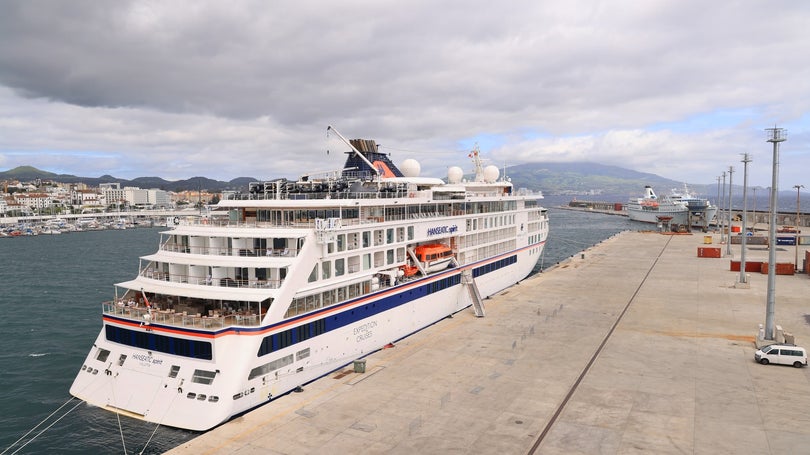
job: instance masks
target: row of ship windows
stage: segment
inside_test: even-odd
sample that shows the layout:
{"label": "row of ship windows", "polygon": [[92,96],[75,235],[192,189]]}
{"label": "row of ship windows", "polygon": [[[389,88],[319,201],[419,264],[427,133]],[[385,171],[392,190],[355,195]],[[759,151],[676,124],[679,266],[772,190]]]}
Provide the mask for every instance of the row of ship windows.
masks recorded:
{"label": "row of ship windows", "polygon": [[529,236],[529,244],[535,244],[540,242],[543,240],[543,236],[540,234],[535,234],[537,235],[533,235]]}
{"label": "row of ship windows", "polygon": [[497,229],[474,233],[472,233],[460,237],[458,245],[462,249],[470,247],[474,247],[504,240],[513,240],[515,237],[515,231],[514,227],[507,227],[505,228]]}
{"label": "row of ship windows", "polygon": [[486,265],[478,267],[473,270],[473,277],[478,277],[485,274],[489,273],[517,262],[517,256],[511,256]]}
{"label": "row of ship windows", "polygon": [[493,257],[514,250],[516,246],[516,241],[513,235],[506,240],[490,244],[484,244],[480,247],[467,249],[460,256],[460,261],[462,264],[474,262],[487,258]]}
{"label": "row of ship windows", "polygon": [[288,318],[324,307],[328,307],[370,292],[371,288],[371,280],[358,283],[354,283],[325,291],[323,292],[302,297],[294,298],[285,314],[284,318]]}
{"label": "row of ship windows", "polygon": [[161,335],[150,332],[136,331],[120,327],[110,325],[106,325],[106,337],[108,341],[152,351],[205,360],[212,360],[212,346],[210,342],[194,340],[190,340]]}
{"label": "row of ship windows", "polygon": [[[368,216],[384,218],[386,220],[399,220],[418,217],[449,216],[453,214],[463,215],[468,214],[503,212],[516,210],[517,206],[516,201],[500,201],[435,203],[402,206],[368,207]],[[357,209],[343,208],[296,210],[270,210],[260,209],[255,212],[245,210],[244,217],[255,217],[257,221],[271,222],[277,224],[294,224],[310,222],[327,218],[356,219],[362,216]],[[525,207],[537,207],[539,202],[535,200],[526,200]],[[233,218],[239,218],[241,214],[235,213]]]}
{"label": "row of ship windows", "polygon": [[507,214],[498,216],[466,219],[466,228],[468,232],[480,229],[486,229],[504,226],[513,225],[515,224],[515,214]]}
{"label": "row of ship windows", "polygon": [[339,252],[388,244],[413,240],[415,235],[413,225],[406,228],[404,227],[381,229],[370,231],[355,232],[346,234],[339,234],[335,236],[335,242],[328,243],[328,253],[334,253],[335,249]]}
{"label": "row of ship windows", "polygon": [[356,273],[362,270],[368,270],[374,267],[380,267],[405,262],[405,247],[400,247],[395,249],[389,249],[385,251],[379,251],[372,253],[367,253],[360,256],[353,256],[346,258],[338,258],[333,261],[324,261],[314,266],[308,278],[308,282],[313,282],[318,280],[319,275],[318,270],[321,269],[320,278],[325,280],[330,278],[334,275],[336,277],[342,276],[348,273]]}
{"label": "row of ship windows", "polygon": [[536,221],[528,223],[528,232],[534,232],[542,230],[546,228],[548,223],[545,219],[540,221]]}

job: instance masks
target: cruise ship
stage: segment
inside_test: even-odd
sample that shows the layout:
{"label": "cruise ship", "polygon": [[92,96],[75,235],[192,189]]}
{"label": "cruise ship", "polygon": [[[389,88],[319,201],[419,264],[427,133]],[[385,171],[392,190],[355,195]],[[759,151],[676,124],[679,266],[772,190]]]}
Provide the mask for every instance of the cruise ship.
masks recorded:
{"label": "cruise ship", "polygon": [[671,190],[670,198],[675,201],[686,204],[689,212],[690,224],[693,226],[699,226],[708,229],[710,223],[713,222],[718,210],[718,208],[712,204],[710,200],[694,194],[689,190],[687,184],[683,183],[683,191],[676,189]]}
{"label": "cruise ship", "polygon": [[689,222],[689,209],[686,202],[680,200],[676,200],[666,196],[659,198],[650,185],[646,185],[644,197],[631,197],[627,204],[626,209],[629,219],[649,223],[657,223],[666,222],[670,225],[687,225]]}
{"label": "cruise ship", "polygon": [[202,432],[299,388],[463,309],[484,317],[484,299],[528,277],[540,258],[549,230],[547,212],[539,202],[543,195],[516,190],[495,166],[484,166],[477,148],[469,153],[474,177],[465,178],[461,167],[449,167],[446,180],[420,176],[420,163],[408,158],[397,167],[373,140],[346,139],[331,127],[327,129],[345,143],[348,156],[343,170],[314,175],[252,183],[245,192],[222,200],[205,216],[175,219],[161,237],[157,252],[140,258],[139,274],[131,280],[114,285],[114,299],[102,303],[102,326],[70,389],[71,394],[99,408],[157,424]]}

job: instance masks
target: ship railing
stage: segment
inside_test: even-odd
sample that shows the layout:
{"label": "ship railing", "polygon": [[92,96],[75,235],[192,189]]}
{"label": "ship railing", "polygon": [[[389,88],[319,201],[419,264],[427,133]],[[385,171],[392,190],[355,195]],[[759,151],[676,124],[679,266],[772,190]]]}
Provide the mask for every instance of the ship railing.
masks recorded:
{"label": "ship railing", "polygon": [[140,275],[146,278],[162,281],[166,281],[176,283],[237,288],[259,288],[276,289],[280,287],[283,280],[259,279],[241,279],[226,277],[222,278],[204,277],[194,276],[182,274],[175,274],[147,268],[142,271]]}
{"label": "ship railing", "polygon": [[153,324],[170,325],[179,327],[209,329],[219,329],[234,326],[259,326],[261,321],[259,315],[252,313],[221,313],[217,311],[211,311],[206,314],[202,313],[177,312],[173,309],[147,308],[143,306],[132,307],[121,303],[109,302],[103,302],[103,313],[137,321],[145,326]]}
{"label": "ship railing", "polygon": [[240,194],[228,200],[300,200],[343,199],[384,199],[408,197],[408,192],[404,190],[386,189],[379,191],[345,192],[341,191],[315,191],[285,192],[278,194],[273,192],[269,192],[256,194]]}
{"label": "ship railing", "polygon": [[184,245],[173,243],[164,243],[160,245],[160,250],[171,252],[206,255],[225,256],[258,257],[293,257],[298,255],[298,248],[240,248],[218,247],[192,246]]}

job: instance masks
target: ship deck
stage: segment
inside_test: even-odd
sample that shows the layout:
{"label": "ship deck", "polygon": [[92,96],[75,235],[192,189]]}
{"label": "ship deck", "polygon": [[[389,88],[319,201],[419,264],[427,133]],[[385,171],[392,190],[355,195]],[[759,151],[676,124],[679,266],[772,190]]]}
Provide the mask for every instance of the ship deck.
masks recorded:
{"label": "ship deck", "polygon": [[[747,453],[776,454],[805,452],[810,444],[810,428],[804,423],[810,403],[810,369],[758,364],[753,359],[758,324],[765,322],[767,275],[750,274],[747,286],[734,286],[740,272],[729,271],[729,259],[739,260],[740,245],[731,245],[732,255],[717,259],[697,256],[696,248],[707,247],[704,235],[668,235],[628,232],[614,237],[485,301],[488,316],[478,319],[467,309],[366,358],[365,373],[356,373],[350,366],[305,386],[303,393],[292,393],[175,448],[170,454],[276,454],[342,452],[383,453],[636,453]],[[810,282],[807,275],[777,276],[776,322],[795,335],[798,345],[810,344],[806,297]],[[747,261],[767,261],[768,251],[752,244],[747,251]],[[778,262],[793,262],[794,248],[778,248]]]}

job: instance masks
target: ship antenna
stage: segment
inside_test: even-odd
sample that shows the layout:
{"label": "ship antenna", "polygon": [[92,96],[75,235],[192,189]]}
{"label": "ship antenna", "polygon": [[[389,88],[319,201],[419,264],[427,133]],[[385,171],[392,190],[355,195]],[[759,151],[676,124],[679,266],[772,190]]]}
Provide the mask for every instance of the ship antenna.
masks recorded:
{"label": "ship antenna", "polygon": [[480,158],[480,150],[477,142],[476,142],[473,149],[468,156],[473,160],[475,176],[475,181],[479,182],[484,180],[484,174],[483,169],[482,162]]}
{"label": "ship antenna", "polygon": [[327,130],[327,134],[332,131],[358,155],[371,169],[373,169],[379,179],[380,175],[380,171],[368,160],[366,156],[359,151],[339,132],[332,126],[328,125]]}

